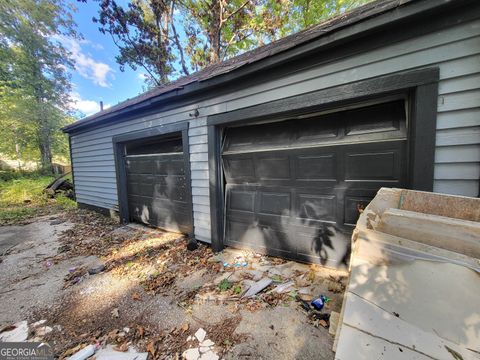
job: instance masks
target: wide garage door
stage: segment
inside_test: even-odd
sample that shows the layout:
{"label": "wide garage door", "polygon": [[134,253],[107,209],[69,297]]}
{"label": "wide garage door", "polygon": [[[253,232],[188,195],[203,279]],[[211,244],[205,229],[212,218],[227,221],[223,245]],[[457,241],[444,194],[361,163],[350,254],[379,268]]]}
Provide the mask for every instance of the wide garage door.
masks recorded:
{"label": "wide garage door", "polygon": [[125,145],[127,182],[128,206],[131,220],[162,228],[167,230],[188,233],[192,231],[192,213],[184,155],[181,135],[166,138],[145,140],[132,142]]}
{"label": "wide garage door", "polygon": [[407,153],[406,109],[404,99],[325,114],[247,126],[226,128],[222,149],[222,158],[225,181],[225,243],[230,246],[251,248],[269,254],[335,266],[339,266],[348,260],[351,232],[361,211],[375,195],[379,187],[401,187],[406,185]]}

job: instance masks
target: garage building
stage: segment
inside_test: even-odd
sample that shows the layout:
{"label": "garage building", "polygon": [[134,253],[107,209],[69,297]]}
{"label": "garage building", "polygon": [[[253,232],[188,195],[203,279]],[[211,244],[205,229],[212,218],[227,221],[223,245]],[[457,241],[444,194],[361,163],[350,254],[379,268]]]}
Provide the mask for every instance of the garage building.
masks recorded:
{"label": "garage building", "polygon": [[350,235],[359,214],[381,186],[398,187],[470,196],[479,196],[480,158],[480,2],[470,0],[378,0],[334,19],[239,56],[135,97],[64,128],[70,139],[76,199],[79,205],[105,211],[118,211],[123,222],[135,221],[189,234],[219,250],[224,246],[247,248],[289,258],[338,266],[348,258]]}

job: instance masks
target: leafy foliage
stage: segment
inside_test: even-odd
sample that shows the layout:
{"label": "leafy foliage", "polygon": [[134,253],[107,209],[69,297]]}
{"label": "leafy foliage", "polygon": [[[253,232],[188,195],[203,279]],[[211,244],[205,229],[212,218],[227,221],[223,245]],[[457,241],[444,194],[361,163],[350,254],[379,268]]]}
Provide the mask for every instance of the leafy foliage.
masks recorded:
{"label": "leafy foliage", "polygon": [[304,29],[330,17],[349,10],[370,0],[187,0],[133,0],[124,8],[114,0],[97,0],[100,4],[99,16],[92,19],[100,25],[99,29],[102,33],[111,35],[120,52],[117,60],[122,71],[128,65],[135,70],[141,67],[146,73],[147,83],[152,86],[165,84],[173,78],[199,70],[209,65],[229,58],[290,34]]}
{"label": "leafy foliage", "polygon": [[5,0],[0,2],[0,125],[2,129],[0,137],[0,152],[15,158],[25,160],[40,159],[42,166],[51,169],[53,152],[64,156],[67,148],[66,138],[57,130],[73,120],[67,114],[70,101],[69,96],[71,85],[67,69],[73,66],[69,58],[69,53],[55,39],[61,36],[76,36],[69,8],[60,0]]}

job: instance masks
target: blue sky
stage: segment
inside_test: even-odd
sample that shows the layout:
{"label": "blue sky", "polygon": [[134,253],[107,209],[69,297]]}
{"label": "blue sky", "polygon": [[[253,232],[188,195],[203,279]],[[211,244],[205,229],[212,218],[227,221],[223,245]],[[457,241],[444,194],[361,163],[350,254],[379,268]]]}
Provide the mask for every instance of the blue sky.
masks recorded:
{"label": "blue sky", "polygon": [[106,107],[113,106],[119,102],[135,96],[143,91],[144,82],[142,78],[143,74],[141,70],[134,71],[128,67],[122,73],[115,59],[118,51],[110,36],[98,32],[98,24],[92,23],[92,18],[98,14],[99,3],[90,0],[86,3],[74,2],[78,12],[73,14],[74,19],[78,26],[78,30],[83,36],[84,40],[64,39],[60,40],[71,53],[76,65],[75,71],[72,72],[72,80],[73,86],[72,97],[75,101],[73,107],[85,115],[89,115],[99,111],[99,102],[103,101]]}

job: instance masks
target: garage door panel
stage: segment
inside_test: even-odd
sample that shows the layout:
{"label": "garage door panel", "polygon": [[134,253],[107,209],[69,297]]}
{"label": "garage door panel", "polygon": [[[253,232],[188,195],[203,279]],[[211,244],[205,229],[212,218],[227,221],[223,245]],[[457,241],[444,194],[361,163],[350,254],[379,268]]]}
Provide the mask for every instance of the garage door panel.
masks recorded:
{"label": "garage door panel", "polygon": [[319,224],[316,226],[305,227],[296,229],[298,239],[297,248],[297,258],[304,261],[319,263],[333,267],[338,267],[342,265],[346,265],[350,248],[350,240],[351,234],[339,231],[334,227],[329,224]]}
{"label": "garage door panel", "polygon": [[126,167],[129,174],[151,174],[153,165],[153,163],[152,159],[144,158],[137,158],[131,159],[127,158],[126,163]]}
{"label": "garage door panel", "polygon": [[226,231],[227,236],[225,240],[227,245],[237,247],[253,249],[259,252],[275,256],[293,257],[292,255],[295,251],[295,243],[291,242],[286,233],[279,231],[276,226],[270,226],[267,224],[260,224],[257,222],[252,223],[237,221],[228,221]]}
{"label": "garage door panel", "polygon": [[260,200],[258,210],[259,214],[282,216],[289,216],[291,208],[291,197],[290,193],[274,192],[268,192],[260,191],[259,196]]}
{"label": "garage door panel", "polygon": [[187,201],[186,196],[186,180],[184,176],[157,176],[135,175],[129,175],[127,178],[127,187],[129,195],[135,195],[158,198],[166,198],[178,201]]}
{"label": "garage door panel", "polygon": [[366,196],[362,197],[356,196],[350,196],[346,197],[345,202],[345,224],[348,225],[354,226],[360,214],[366,207],[376,194],[371,195],[373,196]]}
{"label": "garage door panel", "polygon": [[223,161],[227,181],[232,182],[237,182],[234,180],[244,181],[248,181],[252,182],[255,181],[255,168],[254,164],[253,155],[249,154],[245,156],[229,157],[225,157]]}
{"label": "garage door panel", "polygon": [[229,190],[227,190],[227,196],[229,197],[229,201],[227,201],[229,210],[233,210],[244,211],[253,213],[255,206],[255,191],[235,190],[237,189],[229,187]]}
{"label": "garage door panel", "polygon": [[355,147],[349,146],[345,151],[345,180],[362,180],[366,181],[375,180],[390,180],[399,181],[403,178],[404,160],[404,142],[397,143],[363,144]]}
{"label": "garage door panel", "polygon": [[301,193],[297,195],[296,203],[297,215],[298,219],[313,220],[322,220],[326,221],[335,222],[336,220],[336,213],[337,199],[335,195],[322,195],[307,193]]}
{"label": "garage door panel", "polygon": [[[191,232],[193,228],[191,202],[189,189],[187,185],[189,181],[185,169],[185,154],[177,152],[182,149],[182,137],[175,138],[171,137],[166,141],[161,139],[144,141],[139,140],[125,146],[127,154],[125,158],[126,169],[127,195],[130,216],[133,220],[173,231]],[[149,153],[149,151],[163,151],[166,153]]]}
{"label": "garage door panel", "polygon": [[276,156],[272,154],[270,155],[259,155],[255,160],[255,166],[256,174],[259,180],[291,180],[290,161],[288,156]]}
{"label": "garage door panel", "polygon": [[183,154],[179,155],[174,155],[176,156],[168,155],[163,158],[157,159],[154,162],[155,175],[156,174],[183,175],[185,175],[185,172]]}
{"label": "garage door panel", "polygon": [[298,120],[227,129],[224,150],[222,155],[226,182],[226,207],[225,236],[227,245],[262,249],[268,253],[281,253],[285,256],[337,266],[345,262],[348,257],[351,232],[360,212],[382,186],[395,187],[404,186],[407,176],[406,168],[407,150],[404,101],[394,101],[393,104],[372,106]]}
{"label": "garage door panel", "polygon": [[296,180],[312,181],[319,180],[330,180],[336,182],[337,166],[336,167],[337,161],[335,153],[328,153],[330,154],[318,155],[299,155],[295,156],[296,172]]}

